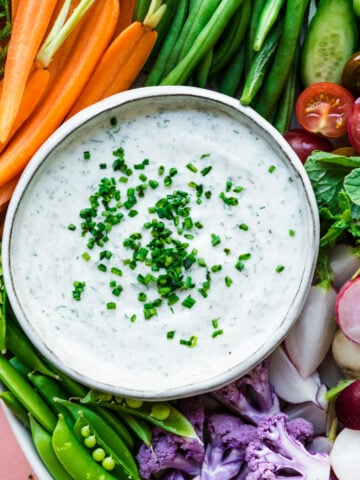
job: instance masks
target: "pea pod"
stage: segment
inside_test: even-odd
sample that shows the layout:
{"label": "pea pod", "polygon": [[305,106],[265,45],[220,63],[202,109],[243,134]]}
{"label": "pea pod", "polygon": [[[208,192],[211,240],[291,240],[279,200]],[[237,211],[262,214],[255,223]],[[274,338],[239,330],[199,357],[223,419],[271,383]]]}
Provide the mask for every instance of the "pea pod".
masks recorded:
{"label": "pea pod", "polygon": [[14,395],[11,391],[0,391],[0,398],[6,406],[14,415],[19,420],[26,426],[29,426],[29,418],[27,410],[23,406]]}
{"label": "pea pod", "polygon": [[123,412],[118,412],[119,415],[128,427],[140,440],[140,441],[144,443],[149,447],[151,446],[152,432],[151,428],[147,422],[140,418],[130,414]]}
{"label": "pea pod", "polygon": [[147,402],[136,401],[136,406],[131,406],[133,400],[121,398],[93,390],[90,390],[86,396],[81,400],[81,404],[98,405],[121,412],[123,412],[137,416],[146,420],[172,433],[182,436],[197,439],[198,437],[192,425],[183,414],[182,414],[168,402]]}
{"label": "pea pod", "polygon": [[52,446],[57,457],[69,475],[75,480],[93,479],[104,480],[117,480],[113,476],[104,469],[100,464],[96,462],[80,443],[71,429],[66,422],[62,414],[60,414],[52,436]]}
{"label": "pea pod", "polygon": [[42,424],[44,428],[50,432],[52,432],[56,424],[56,416],[48,405],[32,387],[30,383],[19,373],[3,355],[0,355],[0,380],[13,394],[27,410],[30,413]]}
{"label": "pea pod", "polygon": [[50,433],[46,430],[30,415],[30,426],[32,438],[35,448],[40,458],[54,480],[73,480],[73,477],[69,475],[60,462],[55,454],[54,450],[52,446],[52,438]]}
{"label": "pea pod", "polygon": [[97,440],[107,453],[109,453],[116,463],[122,467],[124,471],[130,479],[140,480],[136,463],[131,453],[122,439],[116,432],[97,412],[86,406],[72,402],[58,399],[57,401],[66,408],[67,408],[73,417],[74,421],[77,422],[80,415],[84,421],[85,419],[91,430],[94,433]]}

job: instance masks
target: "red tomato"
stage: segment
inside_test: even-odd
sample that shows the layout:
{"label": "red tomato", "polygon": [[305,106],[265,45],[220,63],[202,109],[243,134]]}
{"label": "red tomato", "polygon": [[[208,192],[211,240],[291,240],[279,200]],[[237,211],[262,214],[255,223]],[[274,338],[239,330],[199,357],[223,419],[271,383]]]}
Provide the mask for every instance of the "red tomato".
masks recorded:
{"label": "red tomato", "polygon": [[349,117],[348,122],[348,134],[349,140],[351,144],[356,151],[360,153],[360,98],[356,99],[351,108]]}
{"label": "red tomato", "polygon": [[333,146],[328,138],[307,131],[302,129],[295,128],[289,130],[285,132],[284,137],[293,149],[297,154],[302,162],[304,163],[313,150],[329,151],[333,151]]}
{"label": "red tomato", "polygon": [[329,82],[321,82],[310,85],[299,96],[296,103],[296,114],[298,121],[303,128],[308,131],[321,134],[327,137],[334,138],[341,137],[347,133],[347,122],[350,109],[354,99],[351,93],[343,87],[337,84]]}

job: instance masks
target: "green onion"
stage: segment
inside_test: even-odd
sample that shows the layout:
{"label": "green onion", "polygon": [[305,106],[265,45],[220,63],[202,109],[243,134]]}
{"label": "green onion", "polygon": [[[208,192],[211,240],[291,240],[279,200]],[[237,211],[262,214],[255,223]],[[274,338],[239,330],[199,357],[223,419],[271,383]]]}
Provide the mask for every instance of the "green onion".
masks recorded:
{"label": "green onion", "polygon": [[106,305],[106,306],[108,310],[112,310],[116,309],[116,303],[114,302],[108,302]]}
{"label": "green onion", "polygon": [[195,336],[191,336],[189,340],[182,339],[178,342],[182,345],[183,345],[193,348],[191,347],[195,347],[197,342],[197,337]]}
{"label": "green onion", "polygon": [[206,176],[212,169],[212,166],[208,166],[204,168],[203,168],[200,173],[201,173],[202,176]]}
{"label": "green onion", "polygon": [[192,308],[196,301],[193,297],[189,295],[190,296],[184,297],[186,298],[182,301],[182,305],[187,308]]}
{"label": "green onion", "polygon": [[190,171],[194,173],[195,173],[199,170],[192,164],[190,163],[186,165],[186,168]]}
{"label": "green onion", "polygon": [[247,224],[243,223],[242,222],[239,226],[239,230],[240,229],[244,231],[248,231],[249,228]]}
{"label": "green onion", "polygon": [[269,173],[273,173],[275,171],[276,167],[273,165],[271,165],[268,170]]}

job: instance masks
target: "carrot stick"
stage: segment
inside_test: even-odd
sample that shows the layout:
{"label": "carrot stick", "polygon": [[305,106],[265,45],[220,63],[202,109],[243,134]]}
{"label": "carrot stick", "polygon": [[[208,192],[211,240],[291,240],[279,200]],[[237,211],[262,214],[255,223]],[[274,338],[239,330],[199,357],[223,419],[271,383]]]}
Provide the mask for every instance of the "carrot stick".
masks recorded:
{"label": "carrot stick", "polygon": [[[30,74],[19,108],[18,112],[14,120],[13,126],[6,141],[0,145],[0,152],[4,149],[6,145],[15,133],[20,127],[30,116],[42,98],[46,91],[50,75],[49,71],[41,68],[39,69],[34,69]],[[2,89],[2,81],[1,83],[0,90]]]}
{"label": "carrot stick", "polygon": [[133,22],[134,11],[136,2],[136,0],[121,0],[120,5],[120,10],[121,12],[115,35],[116,36],[126,28]]}
{"label": "carrot stick", "polygon": [[19,176],[15,177],[0,188],[0,213],[2,213],[10,200],[10,199],[18,181],[19,177],[17,177]]}
{"label": "carrot stick", "polygon": [[13,25],[14,21],[20,0],[11,0],[11,19]]}
{"label": "carrot stick", "polygon": [[113,36],[119,16],[119,0],[98,0],[81,20],[82,28],[73,47],[72,53],[63,69],[58,75],[51,88],[32,116],[17,133],[0,157],[0,186],[3,185],[21,172],[32,156],[41,145],[55,130],[61,123],[75,102],[91,75]]}
{"label": "carrot stick", "polygon": [[157,36],[156,31],[151,29],[140,22],[135,21],[118,35],[108,48],[99,63],[91,78],[68,115],[70,117],[82,109],[102,99],[114,94],[128,89],[137,77],[145,63],[155,43]]}
{"label": "carrot stick", "polygon": [[20,0],[17,8],[9,44],[5,66],[4,75],[4,82],[2,94],[0,102],[0,141],[5,142],[11,129],[13,122],[18,110],[28,77],[34,62],[34,59],[50,21],[54,9],[56,4],[56,0]]}

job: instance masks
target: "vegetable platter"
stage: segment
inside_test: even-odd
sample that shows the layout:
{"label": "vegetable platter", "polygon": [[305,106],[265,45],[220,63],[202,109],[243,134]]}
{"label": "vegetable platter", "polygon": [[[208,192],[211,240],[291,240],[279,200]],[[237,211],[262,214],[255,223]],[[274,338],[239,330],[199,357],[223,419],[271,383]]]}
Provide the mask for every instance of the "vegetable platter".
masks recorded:
{"label": "vegetable platter", "polygon": [[144,402],[130,398],[120,398],[86,388],[47,364],[18,326],[7,300],[5,284],[0,285],[0,378],[3,390],[1,395],[18,436],[25,444],[40,480],[139,478],[242,480],[297,478],[307,480],[354,480],[358,475],[360,452],[360,346],[359,323],[360,151],[359,28],[360,2],[356,0],[190,0],[171,1],[145,0],[69,0],[0,0],[2,74],[0,108],[0,214],[2,218],[23,169],[43,143],[65,121],[82,109],[113,94],[138,86],[191,85],[219,91],[256,110],[284,136],[302,160],[316,196],[321,226],[317,268],[304,309],[287,337],[267,359],[237,381],[214,392],[171,402]]}

